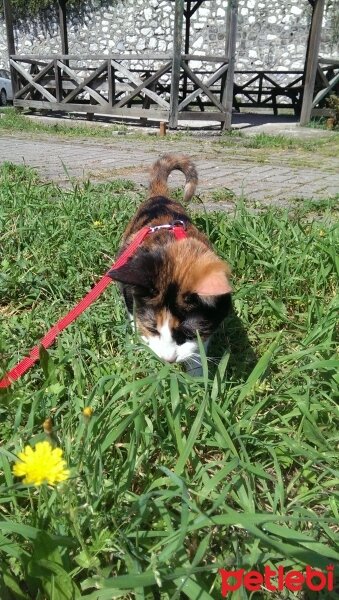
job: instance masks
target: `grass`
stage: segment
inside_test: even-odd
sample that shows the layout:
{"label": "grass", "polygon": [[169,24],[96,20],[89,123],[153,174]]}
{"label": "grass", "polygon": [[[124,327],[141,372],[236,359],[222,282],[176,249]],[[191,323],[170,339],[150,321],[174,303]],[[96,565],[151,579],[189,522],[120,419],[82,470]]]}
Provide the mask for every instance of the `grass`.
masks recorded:
{"label": "grass", "polygon": [[[2,600],[89,599],[211,600],[221,598],[221,580],[217,569],[262,569],[266,566],[305,569],[305,564],[324,569],[330,563],[339,569],[338,532],[338,410],[335,401],[339,386],[335,331],[337,317],[338,231],[323,202],[314,221],[302,205],[290,213],[274,210],[251,215],[240,205],[232,218],[222,213],[194,214],[195,223],[207,232],[218,253],[233,264],[235,313],[220,329],[210,350],[216,359],[203,360],[204,376],[193,380],[176,365],[164,365],[140,345],[127,323],[123,303],[114,285],[59,338],[54,348],[42,354],[40,363],[1,396],[0,499],[0,596]],[[0,347],[2,371],[16,363],[62,314],[75,304],[113,261],[123,230],[141,197],[126,180],[98,186],[89,184],[66,191],[39,181],[32,170],[7,164],[0,171],[1,276],[0,281]],[[33,444],[47,438],[62,448],[72,477],[55,489],[26,487],[13,478],[11,468],[15,454],[26,444]],[[244,589],[226,596],[232,600],[304,600],[334,598],[332,592],[248,592]],[[43,422],[52,417],[53,432],[44,433]],[[85,418],[82,409],[91,405],[94,416]]]}
{"label": "grass", "polygon": [[[65,137],[110,138],[116,133],[130,133],[129,139],[133,138],[154,141],[155,135],[159,143],[164,143],[169,140],[186,140],[190,135],[190,130],[170,132],[168,136],[159,138],[157,129],[153,130],[151,136],[135,130],[130,132],[128,125],[111,123],[107,124],[84,123],[80,120],[72,119],[54,124],[43,123],[37,120],[29,118],[22,112],[12,107],[0,108],[0,131],[16,131],[36,134],[43,133]],[[312,138],[294,137],[278,134],[271,134],[261,133],[253,135],[245,135],[240,129],[235,129],[223,133],[213,144],[217,147],[247,148],[257,150],[302,150],[309,153],[314,151],[321,152],[326,150],[333,156],[337,156],[339,149],[339,134],[333,130],[331,137],[320,137],[316,135]],[[310,127],[316,128],[311,122]],[[195,142],[198,140],[193,138]]]}
{"label": "grass", "polygon": [[0,131],[13,133],[16,132],[37,136],[46,134],[64,138],[80,138],[94,140],[112,140],[116,141],[117,136],[127,134],[129,141],[139,140],[149,143],[156,141],[157,145],[172,142],[186,141],[190,134],[189,130],[173,132],[165,137],[159,137],[159,128],[154,127],[146,133],[142,130],[138,131],[137,126],[131,129],[128,125],[109,122],[106,123],[102,122],[96,125],[93,121],[91,122],[73,118],[55,123],[42,122],[38,120],[32,119],[25,114],[11,107],[0,108]]}
{"label": "grass", "polygon": [[125,125],[112,123],[107,126],[88,124],[84,124],[79,121],[71,120],[68,122],[62,121],[52,124],[44,123],[28,118],[23,113],[19,112],[15,109],[11,108],[0,109],[0,131],[21,132],[34,133],[32,134],[46,133],[63,137],[79,137],[111,139],[115,133],[126,133],[128,129]]}
{"label": "grass", "polygon": [[294,168],[300,167],[337,173],[337,161],[339,150],[339,133],[333,131],[327,136],[320,137],[316,135],[309,137],[293,137],[280,134],[274,135],[263,133],[245,136],[237,136],[241,132],[234,131],[231,135],[225,134],[212,145],[216,153],[228,160],[230,155],[238,160],[245,160],[249,162],[285,165]]}
{"label": "grass", "polygon": [[260,133],[248,136],[238,135],[242,132],[233,131],[233,135],[224,134],[218,142],[222,147],[235,146],[239,146],[251,149],[289,150],[301,150],[306,152],[323,151],[329,150],[332,156],[337,156],[339,145],[339,136],[336,132],[332,132],[332,137],[323,137],[315,136],[311,138],[296,137],[292,137],[281,134],[272,134]]}

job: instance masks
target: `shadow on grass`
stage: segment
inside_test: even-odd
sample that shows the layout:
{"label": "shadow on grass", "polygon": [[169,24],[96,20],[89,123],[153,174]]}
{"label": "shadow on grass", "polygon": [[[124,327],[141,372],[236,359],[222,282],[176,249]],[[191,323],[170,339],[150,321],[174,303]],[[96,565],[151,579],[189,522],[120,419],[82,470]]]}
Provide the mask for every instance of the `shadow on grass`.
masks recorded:
{"label": "shadow on grass", "polygon": [[257,363],[257,356],[249,340],[246,329],[242,321],[235,312],[233,307],[231,312],[222,324],[214,336],[209,349],[208,355],[213,358],[213,364],[209,360],[210,369],[213,374],[217,367],[219,361],[226,351],[230,350],[230,357],[227,370],[229,378],[239,381],[246,380]]}

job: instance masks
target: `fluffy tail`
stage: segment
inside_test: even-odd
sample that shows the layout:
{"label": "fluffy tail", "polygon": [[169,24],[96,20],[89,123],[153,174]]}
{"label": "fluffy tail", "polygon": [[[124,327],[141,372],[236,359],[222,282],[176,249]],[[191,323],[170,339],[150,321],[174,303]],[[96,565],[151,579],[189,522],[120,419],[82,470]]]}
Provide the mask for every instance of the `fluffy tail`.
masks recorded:
{"label": "fluffy tail", "polygon": [[183,172],[186,178],[186,182],[184,190],[184,200],[189,201],[194,194],[198,181],[197,171],[195,167],[188,157],[166,154],[155,162],[151,169],[149,191],[151,197],[156,196],[168,196],[169,191],[167,181],[169,174],[174,170],[179,170]]}

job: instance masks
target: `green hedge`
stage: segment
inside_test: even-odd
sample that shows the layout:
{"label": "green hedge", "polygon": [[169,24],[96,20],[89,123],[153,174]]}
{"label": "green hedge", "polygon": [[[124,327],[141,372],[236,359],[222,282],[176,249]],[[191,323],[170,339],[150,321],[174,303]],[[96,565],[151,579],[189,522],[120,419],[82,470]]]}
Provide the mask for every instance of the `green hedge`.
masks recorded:
{"label": "green hedge", "polygon": [[[46,16],[56,15],[58,10],[58,1],[50,2],[50,0],[11,0],[14,20],[19,23],[27,22],[27,19],[32,18],[40,18],[43,22],[46,18]],[[80,16],[82,15],[92,8],[92,4],[91,0],[66,0],[67,5],[67,9],[71,15],[75,14]],[[113,4],[108,0],[104,0],[99,4]],[[0,0],[0,9],[3,9],[3,0]]]}

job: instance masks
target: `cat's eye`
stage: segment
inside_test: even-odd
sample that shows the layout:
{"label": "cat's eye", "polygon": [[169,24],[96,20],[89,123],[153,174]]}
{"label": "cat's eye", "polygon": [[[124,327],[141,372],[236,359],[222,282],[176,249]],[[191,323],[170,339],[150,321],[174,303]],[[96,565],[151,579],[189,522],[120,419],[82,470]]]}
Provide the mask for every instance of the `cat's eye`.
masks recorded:
{"label": "cat's eye", "polygon": [[173,333],[173,337],[175,341],[178,345],[181,345],[185,343],[186,339],[187,339],[185,333],[179,330],[175,330]]}
{"label": "cat's eye", "polygon": [[152,335],[159,335],[159,333],[156,327],[148,327],[148,332]]}
{"label": "cat's eye", "polygon": [[177,329],[173,331],[173,337],[175,341],[178,345],[181,345],[188,341],[195,339],[196,335],[192,331],[180,329]]}
{"label": "cat's eye", "polygon": [[188,293],[190,292],[183,294],[183,299],[185,303],[190,304],[195,304],[197,300],[197,294],[195,293]]}

